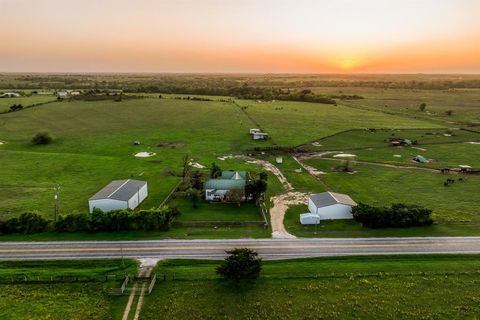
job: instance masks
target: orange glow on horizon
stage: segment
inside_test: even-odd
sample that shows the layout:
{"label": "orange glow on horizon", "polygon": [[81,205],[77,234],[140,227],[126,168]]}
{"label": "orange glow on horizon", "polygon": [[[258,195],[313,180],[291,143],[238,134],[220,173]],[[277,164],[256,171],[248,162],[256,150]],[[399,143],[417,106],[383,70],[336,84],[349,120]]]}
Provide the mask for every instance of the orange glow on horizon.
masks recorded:
{"label": "orange glow on horizon", "polygon": [[346,73],[414,73],[419,72],[480,73],[480,2],[476,0],[424,0],[420,1],[398,0],[387,1],[375,0],[339,0],[334,2],[325,0],[258,0],[254,1],[186,0],[179,1],[167,0],[160,1],[138,0],[134,3],[126,0],[72,0],[66,1],[0,0],[0,38],[9,40],[0,44],[0,71],[103,72],[221,72]]}

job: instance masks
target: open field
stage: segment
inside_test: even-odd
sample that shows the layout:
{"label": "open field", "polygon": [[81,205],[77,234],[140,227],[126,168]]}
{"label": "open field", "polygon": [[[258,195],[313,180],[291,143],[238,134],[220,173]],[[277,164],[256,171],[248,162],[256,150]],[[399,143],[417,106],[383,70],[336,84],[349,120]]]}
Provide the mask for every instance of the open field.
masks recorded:
{"label": "open field", "polygon": [[[347,105],[358,107],[366,109],[398,114],[410,117],[425,118],[429,118],[446,123],[451,122],[469,123],[471,124],[480,123],[480,89],[429,90],[413,89],[356,88],[349,87],[341,88],[335,88],[312,88],[313,91],[325,94],[341,94],[340,92],[347,94],[356,94],[361,95],[365,99],[343,102]],[[419,107],[421,103],[426,103],[427,106],[424,112],[420,111]],[[450,116],[445,113],[449,110],[453,111]]]}
{"label": "open field", "polygon": [[[426,145],[418,146],[419,149],[410,147],[394,147],[378,148],[367,150],[358,150],[352,151],[356,156],[355,160],[363,161],[389,163],[404,165],[418,165],[419,167],[448,168],[458,168],[459,165],[469,165],[474,168],[480,168],[480,142],[477,144],[461,143]],[[428,163],[418,163],[411,160],[417,155],[421,155],[430,160]],[[480,138],[480,134],[477,136]]]}
{"label": "open field", "polygon": [[319,139],[337,132],[349,129],[376,128],[437,128],[441,126],[427,121],[405,118],[394,115],[390,115],[379,112],[364,111],[346,107],[341,103],[337,106],[314,103],[281,101],[260,103],[251,101],[238,101],[239,105],[248,107],[245,111],[252,116],[260,125],[262,129],[269,133],[276,144],[284,146],[292,146]]}
{"label": "open field", "polygon": [[22,97],[4,98],[0,98],[0,112],[8,111],[11,106],[16,104],[20,104],[24,107],[27,107],[34,104],[48,102],[52,101],[56,101],[56,97],[52,96],[33,95],[35,96]]}
{"label": "open field", "polygon": [[[221,281],[214,271],[219,262],[178,260],[162,262],[156,269],[157,273],[166,274],[168,280],[159,284],[146,299],[142,314],[143,319],[202,319],[206,318],[217,319],[317,319],[321,318],[336,319],[380,318],[385,319],[430,319],[472,318],[480,312],[478,301],[480,299],[476,277],[480,268],[479,256],[406,256],[398,257],[380,256],[376,257],[331,258],[265,262],[260,279],[255,282],[237,286]],[[174,272],[177,280],[171,281]]]}
{"label": "open field", "polygon": [[[46,282],[19,284],[0,284],[0,318],[5,319],[102,319],[117,319],[121,316],[127,297],[108,296],[105,291],[107,288],[117,286],[117,281],[111,281],[104,282],[70,282],[66,281],[58,282]],[[25,276],[31,279],[67,276],[100,277],[107,275],[118,275],[120,280],[124,273],[135,274],[136,270],[136,265],[133,261],[125,260],[126,267],[122,269],[120,260],[108,260],[104,261],[81,261],[21,262],[0,262],[0,279],[23,277]]]}
{"label": "open field", "polygon": [[[353,167],[356,173],[352,174],[331,171],[333,167],[339,163],[329,160],[310,160],[306,162],[327,173],[322,176],[322,180],[335,191],[349,194],[358,202],[364,202],[373,205],[388,205],[395,202],[414,203],[434,209],[437,221],[473,221],[479,219],[476,208],[472,207],[471,203],[480,200],[475,198],[478,194],[474,191],[480,187],[480,178],[476,176],[463,176],[464,181],[457,181],[447,188],[442,184],[448,176],[437,173],[425,172],[417,170],[386,168],[365,164],[358,164]],[[451,175],[456,179],[461,176]]]}
{"label": "open field", "polygon": [[306,144],[301,148],[311,151],[324,151],[335,150],[339,151],[366,148],[380,148],[389,146],[391,139],[407,139],[418,142],[418,148],[424,145],[437,144],[446,144],[460,142],[476,141],[480,139],[480,132],[475,132],[463,130],[452,130],[445,128],[437,129],[386,129],[364,130],[351,130],[335,134],[321,139],[312,144]]}
{"label": "open field", "polygon": [[[0,155],[2,162],[1,174],[4,178],[0,186],[4,191],[0,197],[1,215],[12,216],[25,211],[35,209],[47,215],[52,209],[52,187],[58,182],[61,186],[61,211],[65,213],[86,210],[86,200],[112,179],[131,178],[146,179],[149,183],[150,195],[143,207],[150,207],[160,202],[179,179],[161,174],[165,168],[179,173],[182,154],[187,153],[201,164],[208,165],[222,155],[241,152],[257,146],[271,145],[272,141],[262,142],[253,142],[248,134],[248,129],[253,126],[250,119],[237,107],[229,103],[158,99],[153,98],[118,102],[109,101],[99,102],[64,102],[0,116],[0,140],[7,142],[0,147]],[[299,130],[294,123],[279,123],[271,106],[264,107],[265,111],[259,106],[252,107],[252,115],[267,128],[286,126],[282,133],[273,131],[274,140],[286,144],[295,144],[339,130],[351,128],[357,124],[344,123],[343,117],[361,117],[365,112],[344,108],[339,111],[325,105],[302,103],[288,103],[289,107],[281,111],[285,119],[295,117],[296,121],[307,120],[316,114],[334,117],[328,121],[331,127],[319,127],[313,132]],[[370,126],[425,126],[425,123],[407,119],[403,124],[401,118],[372,113],[372,120],[366,123]],[[48,131],[56,139],[50,146],[31,146],[29,140],[38,131]],[[140,159],[132,156],[139,151],[149,151],[157,153],[153,157]],[[156,147],[161,142],[176,143],[176,147]],[[140,146],[132,145],[135,140],[142,142]]]}

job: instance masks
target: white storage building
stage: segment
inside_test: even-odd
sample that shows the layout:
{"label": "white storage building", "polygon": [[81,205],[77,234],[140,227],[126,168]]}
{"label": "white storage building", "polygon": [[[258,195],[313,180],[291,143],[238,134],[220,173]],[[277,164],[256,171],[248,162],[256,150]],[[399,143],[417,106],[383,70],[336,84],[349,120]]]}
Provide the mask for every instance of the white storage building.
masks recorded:
{"label": "white storage building", "polygon": [[358,205],[347,195],[338,193],[330,192],[326,192],[318,194],[310,195],[308,202],[308,207],[311,213],[316,214],[320,217],[321,220],[348,219],[352,219],[353,217],[351,211],[352,211],[352,207]]}
{"label": "white storage building", "polygon": [[302,225],[319,224],[320,222],[320,217],[318,214],[310,213],[311,212],[307,213],[300,214],[300,222]]}
{"label": "white storage building", "polygon": [[91,213],[95,207],[104,211],[108,211],[118,209],[134,209],[148,196],[148,189],[147,182],[137,180],[130,179],[126,180],[114,180],[89,199],[89,212]]}

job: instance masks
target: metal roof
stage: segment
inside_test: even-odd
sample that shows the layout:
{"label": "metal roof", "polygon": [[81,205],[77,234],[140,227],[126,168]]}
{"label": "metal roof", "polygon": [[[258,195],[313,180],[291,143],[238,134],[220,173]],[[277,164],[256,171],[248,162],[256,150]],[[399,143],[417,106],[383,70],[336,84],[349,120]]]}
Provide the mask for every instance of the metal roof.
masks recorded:
{"label": "metal roof", "polygon": [[323,192],[323,193],[311,195],[309,197],[315,205],[317,208],[322,207],[324,207],[336,204],[342,204],[347,205],[354,206],[358,205],[347,195],[338,193],[330,192]]}
{"label": "metal roof", "polygon": [[246,171],[223,171],[222,174],[221,179],[212,179],[208,180],[205,184],[205,189],[225,190],[240,189],[245,188],[246,182]]}
{"label": "metal roof", "polygon": [[141,188],[148,183],[144,181],[135,180],[131,179],[125,180],[115,180],[110,183],[94,195],[88,200],[110,199],[123,201],[127,201],[133,197],[138,191]]}

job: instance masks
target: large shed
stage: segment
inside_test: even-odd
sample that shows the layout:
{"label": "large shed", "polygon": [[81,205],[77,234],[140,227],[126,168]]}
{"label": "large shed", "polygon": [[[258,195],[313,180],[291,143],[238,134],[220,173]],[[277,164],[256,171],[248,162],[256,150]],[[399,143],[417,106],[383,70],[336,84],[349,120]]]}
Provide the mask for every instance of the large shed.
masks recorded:
{"label": "large shed", "polygon": [[130,179],[125,180],[114,180],[89,199],[89,209],[90,213],[96,208],[107,211],[118,209],[134,209],[148,196],[148,188],[147,183],[148,182]]}
{"label": "large shed", "polygon": [[316,194],[309,196],[308,207],[311,213],[319,215],[321,220],[348,219],[352,219],[353,217],[351,211],[352,211],[352,207],[358,205],[347,195],[338,193],[330,192],[324,192],[322,193]]}

